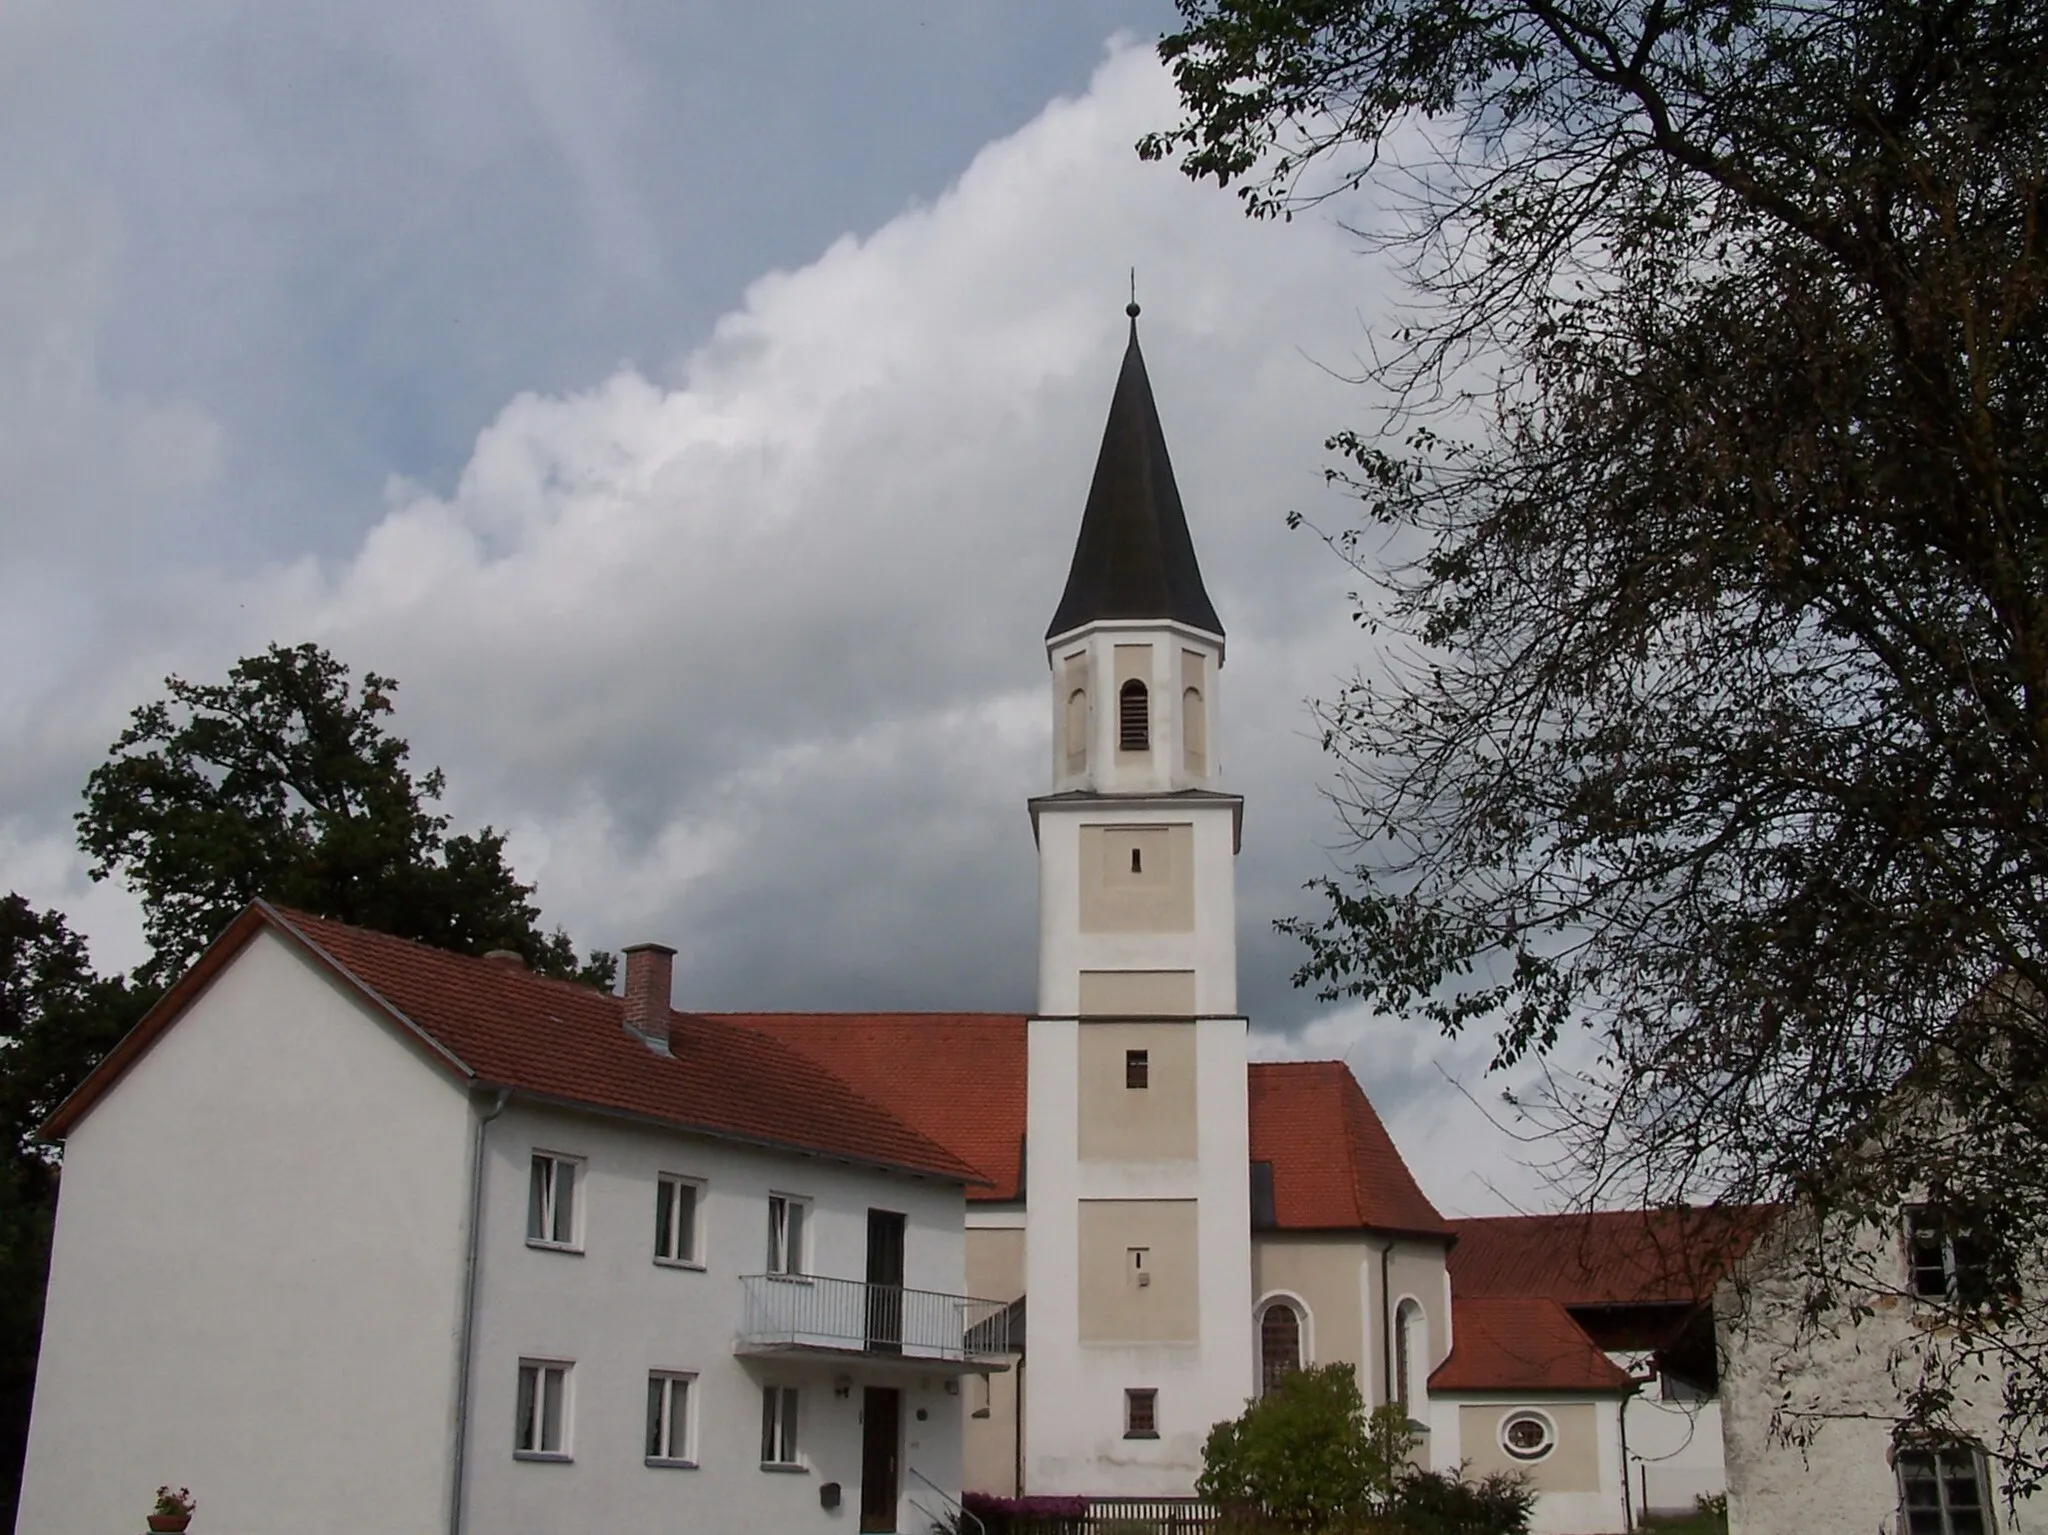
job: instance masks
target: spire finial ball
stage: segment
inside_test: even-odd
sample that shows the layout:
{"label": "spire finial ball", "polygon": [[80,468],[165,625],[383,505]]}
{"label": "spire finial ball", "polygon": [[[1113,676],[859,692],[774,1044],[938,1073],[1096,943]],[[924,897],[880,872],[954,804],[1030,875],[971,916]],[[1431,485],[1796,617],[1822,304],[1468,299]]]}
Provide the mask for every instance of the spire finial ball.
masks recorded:
{"label": "spire finial ball", "polygon": [[1126,305],[1126,315],[1134,321],[1141,313],[1140,306],[1134,300]]}

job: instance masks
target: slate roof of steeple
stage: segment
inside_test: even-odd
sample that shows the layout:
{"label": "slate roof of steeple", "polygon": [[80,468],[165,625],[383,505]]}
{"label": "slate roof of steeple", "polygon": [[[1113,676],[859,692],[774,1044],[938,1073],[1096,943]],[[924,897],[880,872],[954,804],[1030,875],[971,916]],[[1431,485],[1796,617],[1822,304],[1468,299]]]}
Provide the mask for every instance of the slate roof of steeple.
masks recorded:
{"label": "slate roof of steeple", "polygon": [[1221,636],[1223,629],[1204,587],[1138,341],[1134,303],[1130,336],[1114,394],[1066,586],[1046,637],[1050,638],[1098,619],[1168,619]]}

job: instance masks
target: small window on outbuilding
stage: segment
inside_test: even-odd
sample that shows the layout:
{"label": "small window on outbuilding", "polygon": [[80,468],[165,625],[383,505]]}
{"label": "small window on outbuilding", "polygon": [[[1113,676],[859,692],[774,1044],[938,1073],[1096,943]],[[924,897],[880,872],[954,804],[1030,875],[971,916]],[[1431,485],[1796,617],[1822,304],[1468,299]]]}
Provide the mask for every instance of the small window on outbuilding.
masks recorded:
{"label": "small window on outbuilding", "polygon": [[1990,1300],[1984,1249],[1971,1228],[1971,1223],[1936,1205],[1910,1206],[1906,1213],[1906,1240],[1910,1288],[1919,1298],[1945,1300],[1962,1307],[1977,1307]]}
{"label": "small window on outbuilding", "polygon": [[1126,752],[1149,752],[1149,695],[1144,683],[1134,678],[1125,682],[1119,691],[1119,750]]}
{"label": "small window on outbuilding", "polygon": [[1987,1535],[1992,1527],[1990,1515],[1991,1499],[1982,1452],[1972,1443],[1953,1441],[1900,1446],[1895,1453],[1895,1469],[1899,1485],[1902,1535]]}

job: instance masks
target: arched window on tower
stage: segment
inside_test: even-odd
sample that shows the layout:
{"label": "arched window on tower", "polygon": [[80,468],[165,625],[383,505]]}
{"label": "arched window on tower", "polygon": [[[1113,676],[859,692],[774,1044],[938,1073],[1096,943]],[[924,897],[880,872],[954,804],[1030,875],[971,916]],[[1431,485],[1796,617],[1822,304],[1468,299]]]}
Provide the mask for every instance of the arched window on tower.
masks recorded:
{"label": "arched window on tower", "polygon": [[1274,1390],[1285,1376],[1302,1368],[1300,1317],[1292,1306],[1283,1300],[1268,1303],[1261,1314],[1259,1329],[1261,1356],[1261,1394]]}
{"label": "arched window on tower", "polygon": [[1085,769],[1087,761],[1088,708],[1085,688],[1075,687],[1069,692],[1066,703],[1064,728],[1066,765],[1069,771],[1080,771]]}
{"label": "arched window on tower", "polygon": [[1206,774],[1206,722],[1201,691],[1191,685],[1184,690],[1182,706],[1182,727],[1185,769],[1196,776]]}
{"label": "arched window on tower", "polygon": [[1134,678],[1125,682],[1119,692],[1119,750],[1126,752],[1149,752],[1149,698],[1145,683]]}
{"label": "arched window on tower", "polygon": [[1396,1400],[1413,1416],[1422,1394],[1421,1373],[1427,1350],[1422,1308],[1414,1299],[1404,1299],[1396,1309],[1394,1333]]}

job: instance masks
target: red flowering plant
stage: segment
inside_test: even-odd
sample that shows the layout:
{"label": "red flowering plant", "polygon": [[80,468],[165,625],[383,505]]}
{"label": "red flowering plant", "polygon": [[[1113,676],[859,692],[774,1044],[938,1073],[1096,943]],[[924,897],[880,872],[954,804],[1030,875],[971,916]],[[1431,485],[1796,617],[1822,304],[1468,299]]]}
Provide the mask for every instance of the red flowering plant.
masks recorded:
{"label": "red flowering plant", "polygon": [[196,1509],[196,1501],[189,1488],[182,1487],[174,1490],[165,1484],[157,1489],[154,1513],[163,1516],[191,1515]]}

